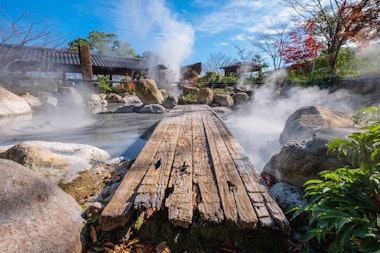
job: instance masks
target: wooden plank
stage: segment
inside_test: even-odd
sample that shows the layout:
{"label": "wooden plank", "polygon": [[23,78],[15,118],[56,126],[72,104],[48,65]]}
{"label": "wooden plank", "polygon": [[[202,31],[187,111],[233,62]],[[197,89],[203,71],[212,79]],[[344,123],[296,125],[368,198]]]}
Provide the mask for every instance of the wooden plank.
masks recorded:
{"label": "wooden plank", "polygon": [[254,228],[258,220],[248,195],[231,156],[219,131],[216,124],[211,116],[212,112],[203,113],[202,117],[206,131],[207,140],[209,144],[210,151],[212,158],[219,191],[226,220],[234,223],[243,228]]}
{"label": "wooden plank", "polygon": [[165,205],[168,209],[168,219],[176,226],[188,227],[192,223],[193,213],[193,201],[192,180],[193,174],[192,169],[192,140],[191,117],[191,113],[186,113],[181,117],[185,118],[182,121],[180,132],[174,158],[172,170],[169,183],[169,187],[172,188],[172,192],[165,201]]}
{"label": "wooden plank", "polygon": [[224,123],[220,119],[215,113],[213,117],[225,141],[226,146],[232,157],[237,168],[237,170],[243,182],[257,216],[262,227],[266,227],[270,228],[275,227],[275,222],[271,216],[271,212],[267,208],[264,198],[260,195],[264,192],[268,191],[261,185],[259,181],[259,175],[242,148],[236,139]]}
{"label": "wooden plank", "polygon": [[164,199],[166,189],[168,184],[178,138],[181,125],[181,121],[183,117],[177,116],[182,113],[184,108],[182,106],[180,110],[173,110],[170,118],[167,119],[169,126],[163,137],[163,139],[153,161],[154,166],[150,166],[147,173],[142,182],[137,194],[134,204],[136,209],[142,209],[140,208],[150,209],[149,214],[153,214],[155,211],[160,209]]}
{"label": "wooden plank", "polygon": [[204,127],[200,111],[199,113],[194,113],[192,118],[193,140],[193,174],[194,192],[196,193],[197,209],[203,221],[215,223],[221,223],[224,219],[223,211],[222,211],[220,198],[214,173],[211,166],[212,162],[207,146]]}
{"label": "wooden plank", "polygon": [[125,225],[133,211],[133,206],[135,195],[142,180],[150,166],[155,163],[152,161],[158,149],[162,139],[162,135],[166,132],[168,125],[166,121],[161,121],[158,125],[146,144],[127,173],[125,175],[122,181],[111,200],[104,209],[99,220],[100,228],[104,231],[108,231],[120,226]]}
{"label": "wooden plank", "polygon": [[262,193],[263,198],[264,197],[267,208],[271,214],[272,217],[277,226],[281,229],[282,232],[286,234],[290,234],[290,229],[289,222],[285,216],[285,215],[281,209],[278,205],[273,199],[268,192],[266,192]]}

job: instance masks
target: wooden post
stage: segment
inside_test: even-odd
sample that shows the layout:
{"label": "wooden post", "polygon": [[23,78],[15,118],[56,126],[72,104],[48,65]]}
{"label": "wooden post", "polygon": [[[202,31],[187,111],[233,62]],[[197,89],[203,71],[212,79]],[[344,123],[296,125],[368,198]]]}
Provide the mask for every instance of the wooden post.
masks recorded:
{"label": "wooden post", "polygon": [[[81,69],[82,75],[82,79],[87,80],[92,80],[93,76],[92,65],[90,49],[89,45],[83,45],[83,44],[79,46],[79,54]],[[86,82],[87,86],[92,90],[94,89],[93,83],[91,82]]]}

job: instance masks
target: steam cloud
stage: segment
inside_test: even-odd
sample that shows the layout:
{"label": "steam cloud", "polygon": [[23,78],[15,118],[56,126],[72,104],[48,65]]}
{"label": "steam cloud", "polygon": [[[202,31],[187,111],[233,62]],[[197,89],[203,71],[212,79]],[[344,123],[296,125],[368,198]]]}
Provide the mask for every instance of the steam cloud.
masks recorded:
{"label": "steam cloud", "polygon": [[157,62],[153,62],[152,65],[163,64],[173,72],[172,78],[178,80],[180,77],[180,67],[182,62],[191,55],[194,42],[194,29],[190,24],[180,21],[176,15],[170,11],[166,4],[165,0],[121,0],[117,6],[118,20],[122,25],[119,29],[124,30],[124,34],[129,34],[129,37],[134,36],[139,36],[139,40],[146,40],[149,51],[159,55]]}
{"label": "steam cloud", "polygon": [[340,111],[349,112],[360,108],[360,97],[355,97],[346,90],[341,90],[331,93],[327,90],[321,90],[316,87],[304,88],[294,87],[284,94],[279,95],[276,80],[281,79],[286,75],[286,70],[279,70],[272,75],[263,86],[255,90],[254,101],[248,109],[242,109],[241,113],[235,114],[229,117],[226,122],[229,126],[241,145],[245,148],[247,154],[258,171],[262,171],[265,164],[269,161],[272,156],[280,151],[279,137],[285,125],[287,118],[300,107],[316,105],[324,106],[331,109]]}

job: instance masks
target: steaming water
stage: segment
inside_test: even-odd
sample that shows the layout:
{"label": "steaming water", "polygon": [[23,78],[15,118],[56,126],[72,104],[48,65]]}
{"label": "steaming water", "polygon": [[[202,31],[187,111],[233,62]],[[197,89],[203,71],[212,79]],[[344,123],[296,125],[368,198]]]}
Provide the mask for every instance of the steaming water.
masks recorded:
{"label": "steaming water", "polygon": [[162,115],[150,114],[104,114],[92,115],[84,112],[76,113],[71,112],[68,114],[47,115],[25,116],[14,118],[9,118],[0,120],[0,146],[11,145],[30,140],[51,141],[58,142],[88,144],[106,150],[113,157],[123,156],[127,159],[135,159],[146,142],[146,136],[149,129],[162,118]]}

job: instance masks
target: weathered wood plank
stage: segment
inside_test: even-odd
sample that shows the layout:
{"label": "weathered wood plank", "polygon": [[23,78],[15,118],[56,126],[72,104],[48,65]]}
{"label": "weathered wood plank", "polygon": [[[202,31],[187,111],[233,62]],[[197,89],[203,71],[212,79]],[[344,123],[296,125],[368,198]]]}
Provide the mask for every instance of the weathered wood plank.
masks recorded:
{"label": "weathered wood plank", "polygon": [[194,113],[192,118],[193,140],[193,181],[196,194],[197,206],[198,211],[203,221],[215,223],[221,223],[224,219],[222,208],[216,181],[215,178],[212,167],[212,163],[209,150],[208,150],[206,141],[204,125],[203,124],[201,114],[204,109],[198,113]]}
{"label": "weathered wood plank", "polygon": [[233,160],[227,148],[216,124],[212,116],[212,112],[203,113],[202,117],[206,131],[207,141],[208,141],[214,167],[223,208],[226,220],[234,223],[243,228],[254,228],[258,220],[250,200],[243,183],[238,173]]}
{"label": "weathered wood plank", "polygon": [[[128,220],[134,208],[139,209],[144,208],[149,209],[151,213],[161,208],[164,201],[168,211],[169,219],[174,225],[186,227],[192,223],[194,210],[198,211],[200,217],[203,222],[219,223],[226,221],[245,229],[253,229],[258,222],[262,227],[278,227],[285,233],[289,231],[289,224],[283,212],[269,194],[265,186],[261,185],[259,175],[249,160],[243,149],[223,122],[208,106],[192,105],[190,106],[178,106],[171,110],[166,119],[161,121],[123,180],[115,194],[102,213],[99,221],[102,230],[110,230],[118,226],[123,226]],[[169,193],[165,201],[164,197]]]}
{"label": "weathered wood plank", "polygon": [[288,234],[290,233],[290,228],[289,223],[283,212],[276,202],[273,199],[268,192],[263,192],[262,195],[265,199],[265,203],[274,221],[281,230],[283,233]]}
{"label": "weathered wood plank", "polygon": [[[270,228],[275,226],[275,222],[271,216],[271,212],[267,208],[266,203],[264,199],[261,194],[268,191],[259,183],[259,175],[242,148],[236,139],[224,123],[220,120],[215,120],[216,123],[225,142],[226,146],[232,157],[236,166],[238,172],[243,182],[257,216],[262,227],[268,227]],[[214,113],[213,118],[220,119]]]}
{"label": "weathered wood plank", "polygon": [[173,110],[167,119],[168,128],[162,138],[163,138],[159,148],[153,160],[154,166],[150,166],[138,191],[134,204],[136,209],[142,209],[140,208],[150,209],[150,214],[153,214],[155,211],[160,209],[163,202],[171,171],[181,125],[182,117],[178,116],[180,114],[184,112],[182,106],[180,110]]}
{"label": "weathered wood plank", "polygon": [[193,175],[192,154],[192,144],[191,113],[186,113],[182,116],[183,119],[178,140],[169,183],[169,187],[172,188],[172,192],[165,201],[165,205],[168,209],[168,219],[176,226],[188,227],[192,223],[193,213],[193,202],[192,179]]}
{"label": "weathered wood plank", "polygon": [[150,166],[153,164],[152,161],[157,151],[162,140],[162,135],[166,132],[168,125],[165,121],[161,121],[152,134],[149,139],[149,144],[145,145],[128,172],[125,175],[122,181],[111,200],[106,206],[102,212],[99,221],[100,226],[102,230],[107,231],[111,230],[119,226],[125,225],[133,212],[133,205],[136,192],[142,180]]}

